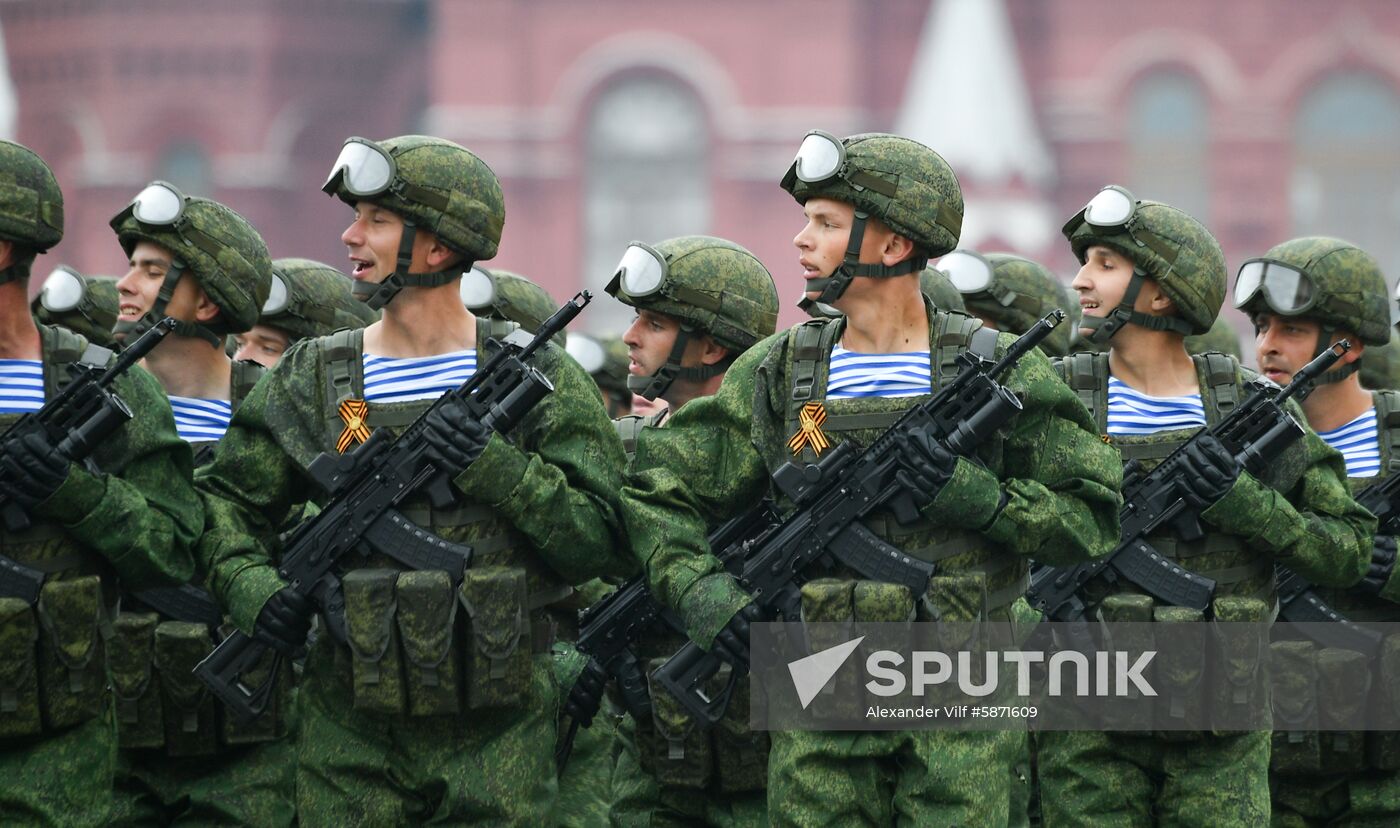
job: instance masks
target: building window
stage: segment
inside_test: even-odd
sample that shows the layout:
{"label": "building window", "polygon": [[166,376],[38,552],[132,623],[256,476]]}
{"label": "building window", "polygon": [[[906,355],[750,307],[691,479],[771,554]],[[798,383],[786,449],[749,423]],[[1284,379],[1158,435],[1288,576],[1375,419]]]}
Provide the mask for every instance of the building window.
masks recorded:
{"label": "building window", "polygon": [[157,178],[173,184],[184,193],[191,196],[209,197],[211,193],[211,166],[208,154],[200,144],[192,141],[183,141],[168,146],[161,155],[157,169]]}
{"label": "building window", "polygon": [[1294,235],[1332,235],[1354,242],[1377,258],[1392,285],[1400,271],[1400,235],[1394,231],[1400,220],[1400,98],[1391,83],[1369,73],[1355,71],[1331,75],[1306,94],[1300,103],[1294,123],[1294,161],[1290,195]]}
{"label": "building window", "polygon": [[1199,81],[1189,74],[1175,70],[1161,70],[1143,77],[1134,86],[1129,103],[1128,146],[1128,177],[1130,189],[1139,197],[1165,202],[1186,211],[1204,224],[1209,224],[1208,148],[1209,134],[1208,101]]}
{"label": "building window", "polygon": [[[708,160],[710,141],[705,113],[698,99],[688,88],[666,77],[636,76],[618,81],[600,95],[589,115],[586,140],[585,207],[585,284],[597,293],[608,283],[628,241],[637,240],[653,243],[678,235],[706,233],[709,223],[710,200]],[[633,314],[631,308],[606,300],[587,313],[590,330],[618,334]]]}

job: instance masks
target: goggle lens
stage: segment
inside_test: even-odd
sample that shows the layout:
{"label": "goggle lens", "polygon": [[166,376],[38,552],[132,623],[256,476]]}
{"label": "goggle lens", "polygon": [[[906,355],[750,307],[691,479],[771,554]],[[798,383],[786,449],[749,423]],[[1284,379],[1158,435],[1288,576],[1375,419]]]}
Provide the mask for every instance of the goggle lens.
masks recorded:
{"label": "goggle lens", "polygon": [[1084,220],[1089,224],[1100,227],[1118,227],[1127,223],[1135,208],[1135,199],[1123,189],[1110,185],[1102,190],[1087,203],[1084,213]]}
{"label": "goggle lens", "polygon": [[80,277],[70,269],[59,266],[44,281],[39,297],[41,305],[50,312],[63,312],[70,311],[78,307],[85,293],[85,287]]}
{"label": "goggle lens", "polygon": [[569,354],[587,373],[594,374],[601,370],[605,363],[605,352],[603,346],[593,338],[583,334],[573,333],[566,338],[566,350]]}
{"label": "goggle lens", "polygon": [[160,182],[153,182],[138,193],[131,203],[132,214],[140,222],[152,225],[167,225],[174,224],[182,214],[184,205],[184,197],[170,185]]}
{"label": "goggle lens", "polygon": [[806,136],[800,146],[794,162],[796,178],[809,183],[823,181],[836,175],[844,159],[844,150],[839,140],[824,132],[814,131]]}
{"label": "goggle lens", "polygon": [[1297,314],[1310,307],[1314,297],[1313,285],[1306,273],[1296,268],[1277,262],[1253,260],[1242,264],[1237,280],[1235,290],[1235,304],[1238,309],[1244,307],[1262,290],[1266,302],[1271,309],[1281,314]]}
{"label": "goggle lens", "polygon": [[363,196],[377,195],[387,189],[393,178],[393,166],[390,158],[378,147],[356,138],[350,138],[344,145],[334,164],[326,182],[327,187],[338,173],[343,173],[342,184],[351,195]]}
{"label": "goggle lens", "polygon": [[979,255],[965,251],[954,251],[944,256],[937,264],[936,268],[946,274],[952,284],[963,294],[973,294],[985,291],[992,285],[993,269],[989,262]]}
{"label": "goggle lens", "polygon": [[476,312],[488,310],[495,304],[496,292],[494,279],[487,271],[473,266],[462,278],[459,287],[460,298],[467,309]]}
{"label": "goggle lens", "polygon": [[617,267],[616,274],[623,291],[630,296],[639,297],[651,295],[660,289],[665,275],[665,266],[663,260],[651,250],[635,243],[628,247]]}
{"label": "goggle lens", "polygon": [[274,272],[271,279],[271,285],[268,298],[262,306],[261,312],[262,316],[270,316],[282,313],[287,309],[289,301],[289,293],[286,283],[281,275]]}

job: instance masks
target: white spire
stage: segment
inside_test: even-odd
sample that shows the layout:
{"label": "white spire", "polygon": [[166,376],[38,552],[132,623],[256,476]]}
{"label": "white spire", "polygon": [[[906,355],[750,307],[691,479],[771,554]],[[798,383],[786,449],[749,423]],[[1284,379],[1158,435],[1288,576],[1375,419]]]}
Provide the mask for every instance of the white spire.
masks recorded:
{"label": "white spire", "polygon": [[895,132],[925,144],[943,155],[965,184],[1005,185],[1017,179],[1034,187],[1044,187],[1054,178],[1054,162],[1038,130],[1017,56],[1016,44],[1002,0],[933,0],[912,67],[905,100],[896,122]]}

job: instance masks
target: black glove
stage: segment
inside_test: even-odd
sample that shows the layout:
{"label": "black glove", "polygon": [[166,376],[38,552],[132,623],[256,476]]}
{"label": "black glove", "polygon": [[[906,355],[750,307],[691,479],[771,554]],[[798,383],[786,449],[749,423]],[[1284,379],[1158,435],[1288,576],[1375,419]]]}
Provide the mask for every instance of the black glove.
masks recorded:
{"label": "black glove", "polygon": [[896,475],[896,479],[909,490],[919,507],[927,506],[933,499],[935,494],[952,476],[955,470],[958,456],[943,446],[929,434],[904,431],[898,434],[896,440],[899,450],[901,468]]}
{"label": "black glove", "polygon": [[608,678],[607,672],[594,659],[589,659],[584,669],[577,678],[564,704],[564,712],[583,727],[589,727],[601,707]]}
{"label": "black glove", "polygon": [[289,586],[283,588],[269,598],[260,611],[254,626],[254,638],[286,655],[295,658],[304,655],[306,642],[315,608],[312,600]]}
{"label": "black glove", "polygon": [[1395,566],[1397,546],[1396,537],[1387,535],[1379,535],[1375,538],[1368,572],[1355,587],[1359,592],[1379,596],[1389,579]]}
{"label": "black glove", "polygon": [[454,474],[466,469],[480,456],[490,438],[491,430],[468,414],[465,406],[459,401],[454,400],[440,405],[430,412],[425,419],[423,436],[428,448],[428,454],[435,462]]}
{"label": "black glove", "polygon": [[0,452],[0,492],[32,514],[36,507],[51,496],[65,481],[69,472],[70,461],[59,453],[40,433],[30,433],[18,439],[8,441]]}
{"label": "black glove", "polygon": [[1208,507],[1223,497],[1235,483],[1241,470],[1239,464],[1226,448],[1213,435],[1206,435],[1189,444],[1183,455],[1182,472],[1178,479],[1182,496],[1199,510]]}
{"label": "black glove", "polygon": [[761,620],[762,616],[761,612],[755,604],[750,603],[739,610],[716,636],[710,650],[714,655],[727,663],[736,671],[747,672],[749,668],[749,658],[750,624]]}

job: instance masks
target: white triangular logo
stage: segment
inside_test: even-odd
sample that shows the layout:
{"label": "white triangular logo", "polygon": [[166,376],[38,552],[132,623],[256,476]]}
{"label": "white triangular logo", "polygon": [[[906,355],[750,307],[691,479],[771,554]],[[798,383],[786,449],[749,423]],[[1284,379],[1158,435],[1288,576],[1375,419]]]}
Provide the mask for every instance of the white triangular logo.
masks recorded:
{"label": "white triangular logo", "polygon": [[788,667],[802,707],[804,711],[829,682],[863,640],[865,635],[855,639],[789,663]]}

